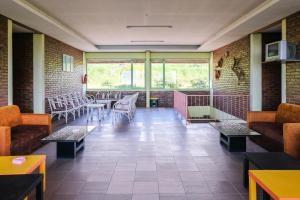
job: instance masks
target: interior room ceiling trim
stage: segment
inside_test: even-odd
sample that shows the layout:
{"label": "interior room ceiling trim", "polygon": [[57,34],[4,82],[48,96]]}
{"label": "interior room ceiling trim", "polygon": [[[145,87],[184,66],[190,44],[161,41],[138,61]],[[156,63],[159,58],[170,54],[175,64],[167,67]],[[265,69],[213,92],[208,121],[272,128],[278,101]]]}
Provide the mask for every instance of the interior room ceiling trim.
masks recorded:
{"label": "interior room ceiling trim", "polygon": [[71,28],[64,24],[60,21],[51,16],[34,5],[25,0],[13,0],[13,2],[14,2],[25,9],[48,22],[67,33],[80,39],[92,45],[95,45],[85,37]]}

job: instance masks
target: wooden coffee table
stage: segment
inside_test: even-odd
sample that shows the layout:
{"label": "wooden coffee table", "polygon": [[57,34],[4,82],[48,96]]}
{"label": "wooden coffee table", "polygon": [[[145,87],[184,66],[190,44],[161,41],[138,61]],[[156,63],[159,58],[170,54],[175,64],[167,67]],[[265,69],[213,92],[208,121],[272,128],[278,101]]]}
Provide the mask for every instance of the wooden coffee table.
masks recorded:
{"label": "wooden coffee table", "polygon": [[246,150],[246,138],[250,136],[258,136],[262,135],[238,123],[229,121],[224,121],[222,122],[212,122],[209,124],[215,128],[215,129],[219,131],[220,135],[220,143],[226,147],[230,152],[245,152]]}

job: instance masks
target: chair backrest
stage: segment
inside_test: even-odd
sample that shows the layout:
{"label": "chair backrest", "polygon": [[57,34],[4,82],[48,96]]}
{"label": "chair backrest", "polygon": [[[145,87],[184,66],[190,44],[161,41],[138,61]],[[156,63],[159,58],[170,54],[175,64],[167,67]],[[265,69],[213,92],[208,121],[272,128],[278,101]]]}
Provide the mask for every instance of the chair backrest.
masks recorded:
{"label": "chair backrest", "polygon": [[276,122],[283,123],[299,123],[300,121],[300,105],[291,104],[285,103],[281,103],[283,104],[280,104],[277,110],[276,117]]}
{"label": "chair backrest", "polygon": [[51,112],[56,109],[56,105],[55,101],[53,97],[48,97],[47,100],[48,98],[48,102]]}
{"label": "chair backrest", "polygon": [[18,106],[14,105],[9,105],[11,106],[6,106],[0,107],[0,126],[5,126],[14,127],[20,125],[22,122],[20,110]]}

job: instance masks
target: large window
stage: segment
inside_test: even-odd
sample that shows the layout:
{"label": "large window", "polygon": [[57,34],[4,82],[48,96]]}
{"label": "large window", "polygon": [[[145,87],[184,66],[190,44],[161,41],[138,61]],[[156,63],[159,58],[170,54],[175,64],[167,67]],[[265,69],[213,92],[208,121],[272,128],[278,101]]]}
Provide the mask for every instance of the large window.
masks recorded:
{"label": "large window", "polygon": [[176,60],[169,61],[165,60],[160,62],[152,62],[151,69],[151,87],[154,89],[208,89],[209,85],[209,66],[208,62],[198,61]]}
{"label": "large window", "polygon": [[125,61],[119,62],[121,61],[103,61],[101,62],[88,62],[87,67],[88,80],[87,84],[87,88],[91,90],[94,89],[107,89],[111,90],[115,89],[117,90],[143,89],[145,86],[145,69],[144,62]]}

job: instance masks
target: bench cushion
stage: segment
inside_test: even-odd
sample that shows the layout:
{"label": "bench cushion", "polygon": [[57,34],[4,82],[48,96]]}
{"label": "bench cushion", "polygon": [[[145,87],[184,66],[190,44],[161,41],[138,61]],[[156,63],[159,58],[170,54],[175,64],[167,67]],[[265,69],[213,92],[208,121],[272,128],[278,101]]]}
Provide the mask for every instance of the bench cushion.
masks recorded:
{"label": "bench cushion", "polygon": [[11,154],[14,155],[24,155],[29,154],[36,150],[37,149],[42,146],[42,144],[41,139],[49,135],[49,130],[47,125],[22,125],[11,128]]}
{"label": "bench cushion", "polygon": [[14,105],[12,105],[8,106],[0,107],[0,126],[5,126],[12,127],[20,125],[22,121],[21,119],[21,115],[19,107]]}
{"label": "bench cushion", "polygon": [[274,152],[279,151],[283,151],[283,124],[281,123],[267,122],[252,122],[251,125],[251,129],[262,134],[261,136],[250,138],[254,141],[261,146],[269,151],[273,151]]}
{"label": "bench cushion", "polygon": [[300,105],[290,104],[286,103],[282,103],[278,108],[276,114],[276,122],[281,123],[300,123]]}

